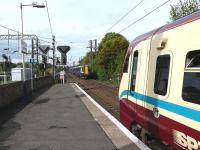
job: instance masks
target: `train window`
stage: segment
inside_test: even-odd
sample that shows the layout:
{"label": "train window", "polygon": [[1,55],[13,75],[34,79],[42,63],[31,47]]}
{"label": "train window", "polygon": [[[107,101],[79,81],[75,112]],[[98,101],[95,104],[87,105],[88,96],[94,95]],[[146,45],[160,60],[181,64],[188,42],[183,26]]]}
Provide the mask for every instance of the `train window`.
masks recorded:
{"label": "train window", "polygon": [[186,59],[186,69],[184,74],[184,78],[183,85],[182,94],[183,100],[193,103],[198,104],[200,104],[200,71],[196,70],[193,70],[193,68],[200,68],[200,50],[195,50],[197,51],[192,51],[187,54]]}
{"label": "train window", "polygon": [[187,68],[191,68],[196,67],[194,68],[199,67],[200,67],[200,50],[194,50],[196,51],[192,51],[187,54],[186,59],[186,66]]}
{"label": "train window", "polygon": [[126,73],[128,72],[128,68],[129,58],[130,55],[126,55],[124,63],[123,72]]}
{"label": "train window", "polygon": [[190,62],[187,67],[200,67],[200,55],[199,55],[195,57],[190,61]]}
{"label": "train window", "polygon": [[160,55],[162,56],[158,56],[157,60],[156,69],[155,77],[154,88],[154,93],[165,96],[167,92],[168,82],[169,74],[170,60],[170,56],[168,55]]}
{"label": "train window", "polygon": [[190,102],[198,104],[200,104],[200,72],[185,72],[184,75],[184,80],[183,85],[182,96],[184,100]]}
{"label": "train window", "polygon": [[137,71],[138,57],[138,51],[135,51],[134,54],[133,60],[132,71],[131,80],[131,84],[130,89],[133,91],[135,91],[136,77]]}

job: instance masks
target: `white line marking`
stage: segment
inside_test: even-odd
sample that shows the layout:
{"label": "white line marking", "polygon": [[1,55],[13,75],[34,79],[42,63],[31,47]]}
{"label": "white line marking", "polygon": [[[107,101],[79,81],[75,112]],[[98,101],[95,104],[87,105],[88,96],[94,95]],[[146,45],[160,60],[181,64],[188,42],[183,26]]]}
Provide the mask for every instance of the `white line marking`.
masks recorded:
{"label": "white line marking", "polygon": [[80,87],[75,83],[72,84],[76,85],[79,89],[80,91],[84,93],[91,102],[105,114],[119,129],[134,143],[142,150],[150,150],[150,148],[148,147],[135,136],[126,128],[115,118],[101,106],[91,97]]}

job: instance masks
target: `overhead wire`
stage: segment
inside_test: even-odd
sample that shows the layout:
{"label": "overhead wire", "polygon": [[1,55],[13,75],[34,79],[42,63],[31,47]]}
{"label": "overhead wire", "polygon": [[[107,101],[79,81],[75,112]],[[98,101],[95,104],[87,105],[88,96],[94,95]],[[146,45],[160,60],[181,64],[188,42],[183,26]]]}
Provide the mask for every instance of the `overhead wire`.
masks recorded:
{"label": "overhead wire", "polygon": [[139,1],[134,7],[133,7],[127,12],[118,20],[110,27],[107,29],[105,33],[98,38],[98,40],[103,36],[114,27],[118,24],[127,16],[141,4],[144,0]]}
{"label": "overhead wire", "polygon": [[53,32],[51,22],[49,11],[48,7],[47,0],[45,0],[47,11],[48,17],[50,28],[50,30],[53,37]]}
{"label": "overhead wire", "polygon": [[[52,43],[49,41],[47,41],[43,39],[49,39],[49,40],[53,38],[42,37],[37,35],[35,36],[39,38],[38,39],[42,41],[48,43]],[[1,25],[0,26],[1,27],[11,31],[16,32],[19,34],[20,34],[22,33],[18,31],[5,26]]]}
{"label": "overhead wire", "polygon": [[117,21],[105,32],[107,33],[109,31],[121,21],[127,16],[141,4],[144,0],[140,0],[142,1],[138,1],[140,2],[138,3],[125,14]]}
{"label": "overhead wire", "polygon": [[38,36],[38,35],[36,36],[43,39],[52,40],[52,37],[48,37]]}
{"label": "overhead wire", "polygon": [[152,10],[140,18],[130,24],[118,32],[119,33],[120,33],[126,30],[138,22],[142,20],[157,10],[168,3],[168,2],[172,0],[168,0],[166,1]]}
{"label": "overhead wire", "polygon": [[[53,36],[53,32],[50,18],[48,7],[47,0],[45,0],[46,4],[48,17],[50,28],[51,33]],[[9,30],[15,32],[19,34],[20,34],[22,33],[18,31],[7,27],[2,25],[0,25],[0,27],[1,27],[8,30],[9,32]],[[41,39],[50,39],[52,38],[48,38],[39,36],[36,35],[40,41],[47,43],[51,43],[51,42],[44,40]],[[15,54],[19,53],[19,52],[18,50],[17,53],[11,53],[8,55]],[[12,47],[16,47],[14,46],[12,45]],[[0,51],[1,53],[4,51]]]}
{"label": "overhead wire", "polygon": [[8,30],[10,30],[14,32],[21,33],[19,31],[15,30],[12,29],[2,25],[0,25],[0,27],[4,28]]}
{"label": "overhead wire", "polygon": [[39,38],[40,42],[47,43],[51,44],[51,41],[41,40],[43,39]]}

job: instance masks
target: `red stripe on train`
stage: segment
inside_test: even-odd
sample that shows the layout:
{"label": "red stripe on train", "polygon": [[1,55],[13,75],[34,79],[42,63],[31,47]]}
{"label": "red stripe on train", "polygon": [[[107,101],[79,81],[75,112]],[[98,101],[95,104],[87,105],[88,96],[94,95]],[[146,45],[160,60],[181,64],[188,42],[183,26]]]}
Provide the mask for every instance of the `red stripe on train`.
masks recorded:
{"label": "red stripe on train", "polygon": [[[176,120],[176,118],[173,120],[165,116],[161,115],[160,114],[159,118],[154,117],[153,113],[152,111],[145,108],[130,101],[126,99],[122,99],[121,101],[120,99],[120,118],[121,122],[125,125],[126,128],[130,130],[132,123],[136,122],[144,128],[149,132],[155,137],[160,139],[166,143],[167,143],[173,147],[173,149],[175,149],[179,150],[183,149],[200,150],[200,132],[196,130],[189,127],[191,124],[187,126],[182,124]],[[177,139],[174,139],[174,132],[172,131],[177,131],[178,137],[176,136]],[[177,142],[177,140],[179,140],[178,144],[174,142],[176,141]],[[181,147],[182,144],[182,148]]]}

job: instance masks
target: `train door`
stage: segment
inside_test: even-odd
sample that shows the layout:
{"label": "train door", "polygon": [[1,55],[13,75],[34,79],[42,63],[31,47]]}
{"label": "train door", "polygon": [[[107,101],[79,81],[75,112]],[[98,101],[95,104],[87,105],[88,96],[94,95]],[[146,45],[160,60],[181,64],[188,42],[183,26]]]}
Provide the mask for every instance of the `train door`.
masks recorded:
{"label": "train door", "polygon": [[133,102],[132,104],[134,105],[130,105],[132,108],[134,114],[131,114],[134,116],[132,116],[136,121],[137,115],[136,115],[137,113],[137,92],[136,94],[137,88],[137,78],[138,74],[137,76],[138,72],[137,74],[138,67],[139,53],[139,52],[140,51],[136,50],[131,57],[131,67],[129,77],[129,90],[128,99]]}
{"label": "train door", "polygon": [[[146,101],[146,117],[148,118],[147,122],[147,127],[149,131],[154,134],[154,136],[160,137],[162,135],[168,136],[167,131],[167,126],[164,127],[163,120],[164,122],[163,116],[161,113],[162,104],[169,101],[166,99],[168,99],[170,83],[172,63],[172,56],[173,56],[170,51],[164,51],[166,52],[161,52],[154,61],[155,69],[151,74],[152,80],[148,81],[150,83],[151,81],[151,89],[148,90],[152,92],[152,96],[151,94],[150,97],[147,97],[145,103]],[[160,124],[163,124],[163,127],[160,126]],[[154,81],[153,79],[154,76]]]}
{"label": "train door", "polygon": [[[129,95],[128,99],[134,102],[133,103],[132,110],[133,108],[135,115],[132,117],[134,118],[132,126],[132,130],[137,130],[141,128],[140,126],[145,126],[146,123],[145,120],[147,118],[146,115],[145,105],[146,105],[145,101],[145,97],[143,94],[145,93],[146,87],[146,76],[148,59],[148,55],[149,41],[143,41],[138,48],[138,50],[134,51],[131,61],[131,68],[129,80]],[[137,131],[133,133],[137,136]]]}
{"label": "train door", "polygon": [[129,87],[130,91],[130,95],[132,95],[133,96],[135,92],[136,86],[136,77],[137,73],[138,59],[138,51],[135,51],[133,55],[132,62],[132,66],[129,83],[130,83]]}

